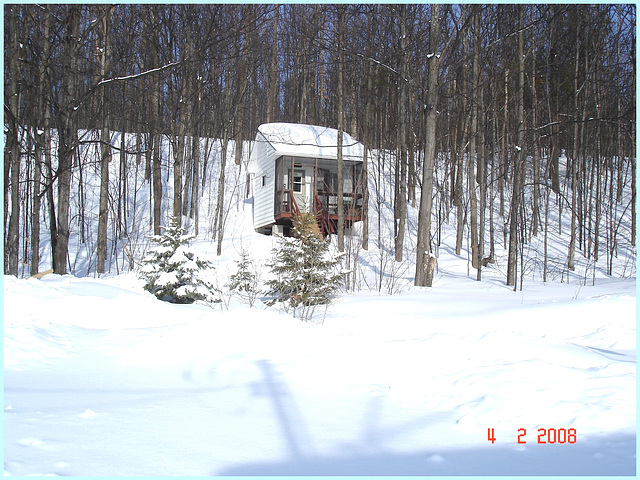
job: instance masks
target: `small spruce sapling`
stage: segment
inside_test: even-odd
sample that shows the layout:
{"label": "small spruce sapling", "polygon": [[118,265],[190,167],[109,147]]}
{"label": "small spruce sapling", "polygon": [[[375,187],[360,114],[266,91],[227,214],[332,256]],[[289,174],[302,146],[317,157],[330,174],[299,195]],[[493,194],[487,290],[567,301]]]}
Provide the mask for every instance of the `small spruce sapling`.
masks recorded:
{"label": "small spruce sapling", "polygon": [[316,216],[311,213],[305,213],[294,217],[293,238],[283,238],[279,243],[279,247],[274,250],[274,262],[269,265],[275,278],[267,282],[273,299],[270,305],[280,301],[286,310],[292,309],[294,315],[304,321],[311,320],[317,305],[329,305],[344,282],[344,277],[340,267],[344,255],[331,256],[329,250],[329,243],[318,233]]}
{"label": "small spruce sapling", "polygon": [[212,280],[213,264],[198,257],[189,247],[190,242],[194,236],[185,234],[185,229],[178,224],[174,219],[170,218],[169,226],[164,227],[162,235],[152,237],[152,241],[158,244],[148,250],[142,262],[142,266],[139,272],[139,277],[145,281],[144,289],[155,295],[158,299],[172,303],[189,304],[198,301],[204,301],[210,303],[218,302],[217,291]]}
{"label": "small spruce sapling", "polygon": [[259,280],[254,263],[250,258],[248,252],[242,250],[240,260],[237,261],[237,269],[235,273],[229,277],[229,282],[227,286],[231,292],[239,297],[243,302],[248,303],[251,308],[254,304],[259,292],[258,286]]}

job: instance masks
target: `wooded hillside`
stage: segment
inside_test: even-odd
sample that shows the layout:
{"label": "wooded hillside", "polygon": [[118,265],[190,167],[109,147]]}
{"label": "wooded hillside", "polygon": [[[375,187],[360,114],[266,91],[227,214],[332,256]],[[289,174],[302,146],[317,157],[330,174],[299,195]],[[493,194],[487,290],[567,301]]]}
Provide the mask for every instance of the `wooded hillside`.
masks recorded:
{"label": "wooded hillside", "polygon": [[[241,160],[243,140],[252,140],[259,124],[276,121],[324,125],[346,131],[372,150],[392,152],[383,170],[394,178],[395,258],[402,261],[408,205],[419,206],[416,258],[416,284],[425,285],[424,271],[438,238],[436,222],[457,221],[457,253],[468,238],[478,279],[493,255],[495,236],[503,236],[509,247],[508,285],[517,285],[519,246],[549,229],[549,204],[571,213],[571,224],[552,227],[570,235],[566,266],[572,270],[577,249],[590,259],[613,258],[621,244],[635,245],[636,127],[636,5],[178,5],[4,5],[5,150],[4,157],[4,261],[6,274],[18,275],[20,265],[29,264],[33,275],[39,268],[39,238],[50,235],[54,272],[66,273],[70,225],[69,208],[72,174],[89,167],[101,175],[96,271],[104,273],[108,226],[121,221],[118,195],[109,176],[109,164],[116,152],[125,171],[131,161],[143,166],[149,186],[154,231],[159,234],[163,193],[162,174],[170,167],[173,180],[172,215],[188,215],[196,202],[208,157],[201,153],[199,138],[221,139],[224,163],[229,141],[236,144],[234,161]],[[86,164],[77,152],[86,143],[99,145],[101,154]],[[114,143],[110,132],[134,133],[135,143]],[[630,238],[619,235],[620,216],[631,217]],[[171,143],[172,159],[162,158],[162,140]],[[40,231],[41,216],[46,215],[49,232]],[[362,245],[368,247],[366,219]]]}

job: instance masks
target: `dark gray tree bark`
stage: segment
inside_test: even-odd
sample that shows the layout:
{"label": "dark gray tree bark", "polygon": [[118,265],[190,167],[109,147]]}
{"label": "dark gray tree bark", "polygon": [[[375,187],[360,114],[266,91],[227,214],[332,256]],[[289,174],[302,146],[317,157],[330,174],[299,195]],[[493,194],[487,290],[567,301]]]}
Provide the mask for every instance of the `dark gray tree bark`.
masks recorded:
{"label": "dark gray tree bark", "polygon": [[[18,276],[19,241],[19,221],[21,209],[20,200],[20,169],[21,165],[20,136],[19,132],[21,120],[19,111],[20,97],[20,87],[18,65],[18,60],[20,55],[20,43],[18,39],[19,5],[7,7],[7,18],[5,24],[9,29],[10,42],[6,47],[9,52],[9,62],[10,82],[9,91],[10,99],[9,103],[8,128],[4,154],[5,170],[5,223],[7,216],[8,188],[10,188],[10,198],[11,210],[5,242],[5,273]],[[7,173],[10,168],[10,177]]]}
{"label": "dark gray tree bark", "polygon": [[57,274],[66,274],[69,236],[69,213],[71,185],[71,174],[78,144],[78,126],[77,111],[80,102],[77,96],[77,88],[79,36],[79,27],[82,7],[78,5],[68,5],[65,14],[65,25],[62,63],[63,69],[58,121],[58,133],[59,137],[58,150],[58,165],[57,174],[58,178],[57,221],[56,240],[53,252],[53,271]]}
{"label": "dark gray tree bark", "polygon": [[417,239],[416,269],[414,282],[416,286],[432,286],[435,263],[430,254],[430,239],[433,186],[433,176],[436,154],[437,93],[439,70],[439,56],[438,48],[440,36],[440,7],[437,3],[431,6],[430,34],[428,84],[427,90],[425,149],[422,176],[422,187],[420,196]]}
{"label": "dark gray tree bark", "polygon": [[396,150],[397,159],[396,164],[400,172],[396,176],[398,184],[396,188],[396,196],[394,204],[396,215],[397,228],[395,240],[395,260],[400,263],[403,259],[403,253],[406,228],[407,206],[407,176],[408,172],[407,143],[407,123],[408,97],[406,81],[407,75],[407,18],[406,5],[400,5],[397,20],[400,28],[399,49],[399,77],[397,81],[398,87],[397,91],[398,97]]}
{"label": "dark gray tree bark", "polygon": [[345,115],[345,105],[344,82],[345,55],[344,55],[346,28],[345,22],[346,6],[342,5],[337,5],[337,35],[338,39],[337,44],[338,55],[337,74],[337,137],[337,181],[338,185],[337,200],[337,212],[338,216],[337,235],[338,252],[344,252],[344,187],[343,170],[344,166],[343,161],[343,138]]}
{"label": "dark gray tree bark", "polygon": [[519,32],[517,37],[518,67],[517,115],[516,156],[513,169],[512,192],[510,211],[509,238],[507,274],[507,285],[516,288],[517,281],[518,241],[520,207],[522,199],[522,192],[525,156],[524,133],[525,127],[524,106],[525,73],[524,50],[524,32],[523,28],[524,24],[524,6],[520,5],[518,8],[519,19],[518,20]]}
{"label": "dark gray tree bark", "polygon": [[269,86],[267,110],[267,124],[275,121],[276,100],[277,84],[278,62],[278,26],[280,10],[280,4],[275,4],[274,9],[271,58],[269,70]]}
{"label": "dark gray tree bark", "polygon": [[[52,193],[51,185],[48,186],[46,165],[50,165],[51,134],[50,130],[51,116],[49,104],[46,100],[48,95],[48,74],[50,47],[50,41],[44,41],[42,48],[42,57],[38,67],[38,95],[37,112],[38,118],[42,118],[42,130],[36,133],[36,145],[35,150],[36,154],[33,187],[33,197],[31,243],[31,275],[39,274],[40,252],[40,220],[42,207],[41,202],[42,197],[45,193],[44,188],[47,195]],[[48,40],[53,18],[48,11],[48,7],[44,5],[43,10],[44,21],[43,32],[43,38]]]}
{"label": "dark gray tree bark", "polygon": [[[102,90],[102,100],[101,104],[102,114],[102,127],[100,135],[101,146],[100,175],[100,191],[97,242],[97,273],[104,273],[107,254],[107,234],[109,187],[109,167],[111,159],[111,134],[109,128],[109,109],[107,104],[108,100],[108,85],[103,85]],[[100,71],[101,80],[106,79],[109,73],[111,56],[110,34],[111,26],[111,7],[106,6],[100,9],[103,16],[101,20]],[[119,153],[124,156],[124,151]]]}

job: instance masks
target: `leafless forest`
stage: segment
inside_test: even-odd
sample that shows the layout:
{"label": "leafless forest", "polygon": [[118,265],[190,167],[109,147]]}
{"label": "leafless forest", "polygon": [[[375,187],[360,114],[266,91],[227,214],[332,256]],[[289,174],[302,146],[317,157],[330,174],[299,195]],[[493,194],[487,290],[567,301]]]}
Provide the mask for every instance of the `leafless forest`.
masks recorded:
{"label": "leafless forest", "polygon": [[[381,168],[394,179],[393,205],[396,261],[401,261],[406,235],[416,235],[415,284],[423,286],[442,222],[457,224],[456,251],[469,241],[478,280],[492,259],[496,240],[508,245],[507,285],[516,286],[522,245],[553,230],[570,236],[565,265],[572,270],[576,253],[611,263],[621,244],[635,247],[636,125],[636,6],[630,5],[71,5],[4,5],[4,273],[18,276],[23,264],[38,273],[41,238],[50,239],[52,267],[56,273],[68,272],[67,254],[70,231],[83,223],[68,213],[73,180],[92,174],[100,177],[96,273],[104,272],[108,236],[126,221],[121,204],[127,196],[126,171],[135,166],[144,169],[150,192],[151,230],[160,233],[163,190],[162,176],[172,171],[173,194],[168,207],[177,218],[197,215],[199,196],[206,181],[224,185],[224,179],[206,177],[208,156],[201,154],[199,139],[215,139],[236,144],[233,158],[218,157],[220,162],[241,162],[242,148],[262,123],[278,121],[324,125],[348,132],[372,151],[390,152]],[[407,206],[419,207],[418,228],[407,228]],[[111,131],[135,134],[135,143],[111,142]],[[77,151],[90,142],[101,154],[82,158]],[[109,164],[118,157],[122,179],[109,178]],[[621,218],[630,218],[629,235],[620,234]],[[161,140],[171,143],[171,159],[162,154]],[[570,223],[563,225],[557,212],[570,212]],[[367,250],[369,225],[366,218],[362,246]]]}

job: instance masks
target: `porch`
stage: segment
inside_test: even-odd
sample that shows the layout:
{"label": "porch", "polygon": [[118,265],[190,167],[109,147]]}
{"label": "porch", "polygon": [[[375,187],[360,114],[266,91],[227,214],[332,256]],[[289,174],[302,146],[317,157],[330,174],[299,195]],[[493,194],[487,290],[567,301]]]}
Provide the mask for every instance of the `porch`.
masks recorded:
{"label": "porch", "polygon": [[[325,237],[337,232],[338,218],[338,191],[337,160],[286,156],[276,158],[276,174],[274,208],[276,224],[283,227],[283,233],[287,234],[292,224],[292,217],[303,212],[313,212],[317,217],[319,230]],[[349,229],[355,221],[362,221],[362,185],[361,181],[362,163],[346,160],[343,163],[343,183],[342,187],[344,203],[344,226]]]}

